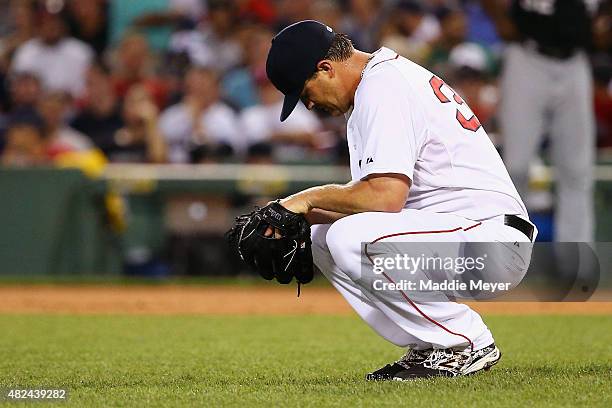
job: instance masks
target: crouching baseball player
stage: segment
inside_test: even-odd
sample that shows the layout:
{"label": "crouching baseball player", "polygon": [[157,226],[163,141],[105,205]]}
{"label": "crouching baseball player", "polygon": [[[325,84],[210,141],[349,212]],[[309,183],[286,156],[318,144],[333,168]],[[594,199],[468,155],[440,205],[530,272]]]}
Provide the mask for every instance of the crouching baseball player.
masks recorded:
{"label": "crouching baseball player", "polygon": [[[369,326],[385,339],[409,350],[401,359],[366,375],[367,380],[407,380],[426,377],[467,375],[490,368],[502,358],[491,333],[479,315],[468,306],[450,301],[441,302],[417,300],[403,292],[398,302],[397,292],[375,291],[361,279],[363,262],[362,244],[391,240],[404,243],[434,242],[438,243],[494,242],[509,243],[496,252],[500,275],[506,273],[514,286],[527,271],[531,254],[531,244],[537,232],[498,154],[478,120],[463,100],[439,77],[385,47],[371,54],[355,50],[347,37],[316,21],[301,21],[286,28],[273,39],[267,62],[267,74],[271,81],[285,96],[281,119],[286,120],[300,99],[309,110],[315,108],[346,117],[352,181],[345,185],[326,185],[305,190],[270,205],[237,223],[232,233],[241,257],[269,279],[275,277],[282,283],[290,282],[292,273],[300,283],[306,283],[313,277],[308,265],[315,264]],[[250,241],[256,235],[266,237],[277,246],[268,251],[282,254],[275,260],[272,254],[251,255],[263,245]],[[282,236],[297,237],[312,224],[311,237],[273,240]],[[298,223],[303,218],[307,226]]]}

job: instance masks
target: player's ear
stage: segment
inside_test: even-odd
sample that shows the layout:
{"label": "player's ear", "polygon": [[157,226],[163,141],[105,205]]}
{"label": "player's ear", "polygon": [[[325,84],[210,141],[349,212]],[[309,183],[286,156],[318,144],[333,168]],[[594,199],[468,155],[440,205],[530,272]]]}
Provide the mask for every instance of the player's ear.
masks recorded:
{"label": "player's ear", "polygon": [[317,70],[322,72],[327,75],[331,78],[333,78],[335,74],[335,70],[333,65],[331,61],[329,60],[321,60],[317,65]]}

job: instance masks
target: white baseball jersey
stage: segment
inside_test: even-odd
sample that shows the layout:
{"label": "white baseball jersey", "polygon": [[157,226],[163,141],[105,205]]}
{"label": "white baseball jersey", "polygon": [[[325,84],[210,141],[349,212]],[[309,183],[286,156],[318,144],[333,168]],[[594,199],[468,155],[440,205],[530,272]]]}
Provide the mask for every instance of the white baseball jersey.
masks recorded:
{"label": "white baseball jersey", "polygon": [[392,50],[382,47],[368,63],[356,92],[353,109],[347,114],[347,137],[349,145],[352,180],[358,180],[375,173],[395,173],[407,175],[412,182],[405,209],[424,209],[438,213],[451,213],[474,220],[484,220],[504,214],[516,214],[527,218],[527,211],[514,186],[500,157],[485,131],[466,103],[441,79],[422,67],[400,56]]}

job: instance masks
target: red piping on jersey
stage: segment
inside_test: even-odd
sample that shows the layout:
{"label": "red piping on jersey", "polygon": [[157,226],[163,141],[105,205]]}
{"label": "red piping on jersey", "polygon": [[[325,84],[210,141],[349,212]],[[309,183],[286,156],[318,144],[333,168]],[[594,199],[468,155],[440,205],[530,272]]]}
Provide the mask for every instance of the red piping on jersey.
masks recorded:
{"label": "red piping on jersey", "polygon": [[[426,314],[407,296],[403,290],[400,290],[402,297],[423,317],[428,321],[443,329],[445,331],[453,335],[458,336],[468,341],[472,352],[474,351],[474,343],[470,338],[463,334],[452,331]],[[447,230],[420,231],[400,232],[379,237],[370,243],[371,244],[378,242],[384,239],[405,235],[435,234],[438,233],[450,233],[460,231],[467,231],[481,225],[483,223],[479,222],[467,228],[459,227]],[[367,243],[364,249],[367,258],[373,265],[374,263],[367,250]],[[381,274],[390,282],[395,284],[395,282],[384,272]]]}
{"label": "red piping on jersey", "polygon": [[395,54],[397,55],[393,58],[391,58],[381,61],[378,62],[373,65],[372,66],[370,69],[374,68],[377,65],[381,63],[394,60],[398,58],[399,58],[399,54]]}

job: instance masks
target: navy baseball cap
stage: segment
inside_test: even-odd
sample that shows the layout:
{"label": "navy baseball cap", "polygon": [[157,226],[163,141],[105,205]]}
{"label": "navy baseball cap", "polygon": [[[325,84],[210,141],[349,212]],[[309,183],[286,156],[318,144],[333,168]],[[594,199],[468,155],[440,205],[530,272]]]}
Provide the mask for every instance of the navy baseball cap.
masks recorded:
{"label": "navy baseball cap", "polygon": [[331,46],[335,33],[331,28],[324,24],[314,20],[306,20],[292,24],[281,31],[273,38],[266,65],[266,74],[274,86],[285,95],[280,121],[284,121],[291,113],[299,101],[306,80],[315,73],[317,63],[324,59]]}

